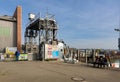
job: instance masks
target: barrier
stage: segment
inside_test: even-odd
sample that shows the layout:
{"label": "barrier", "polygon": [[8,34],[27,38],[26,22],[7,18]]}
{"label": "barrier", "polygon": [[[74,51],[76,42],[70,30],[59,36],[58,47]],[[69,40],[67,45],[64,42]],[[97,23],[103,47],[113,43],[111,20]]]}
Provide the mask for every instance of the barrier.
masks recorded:
{"label": "barrier", "polygon": [[112,67],[115,68],[120,68],[119,63],[112,63]]}

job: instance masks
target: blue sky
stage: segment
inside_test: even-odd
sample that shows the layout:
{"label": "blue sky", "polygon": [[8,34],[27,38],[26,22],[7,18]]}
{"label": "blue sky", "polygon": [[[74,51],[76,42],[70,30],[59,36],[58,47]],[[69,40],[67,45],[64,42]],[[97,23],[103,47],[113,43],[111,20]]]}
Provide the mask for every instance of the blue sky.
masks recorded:
{"label": "blue sky", "polygon": [[40,12],[42,15],[43,16],[47,11],[48,8],[48,12],[55,15],[56,21],[57,21],[59,30],[58,31],[58,39],[63,39],[66,43],[68,45],[71,47],[80,48],[96,48],[113,49],[117,49],[117,43],[118,33],[114,31],[114,28],[118,28],[119,26],[120,7],[120,0],[0,0],[0,15],[12,15],[17,5],[23,6],[22,7],[22,16],[23,14],[22,21],[22,44],[24,41],[24,33],[26,25],[28,22],[28,13],[34,13],[36,14]]}

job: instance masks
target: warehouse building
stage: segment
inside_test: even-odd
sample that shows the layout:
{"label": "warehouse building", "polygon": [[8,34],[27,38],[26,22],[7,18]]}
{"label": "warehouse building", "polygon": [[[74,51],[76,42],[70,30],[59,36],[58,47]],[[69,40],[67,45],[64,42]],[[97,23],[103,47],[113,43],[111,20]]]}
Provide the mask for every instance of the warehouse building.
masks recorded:
{"label": "warehouse building", "polygon": [[21,32],[22,18],[22,10],[21,6],[17,6],[17,7],[13,15],[14,16],[3,15],[5,16],[0,16],[0,50],[3,54],[5,52],[5,48],[8,47],[17,47],[17,48],[20,52],[21,48]]}

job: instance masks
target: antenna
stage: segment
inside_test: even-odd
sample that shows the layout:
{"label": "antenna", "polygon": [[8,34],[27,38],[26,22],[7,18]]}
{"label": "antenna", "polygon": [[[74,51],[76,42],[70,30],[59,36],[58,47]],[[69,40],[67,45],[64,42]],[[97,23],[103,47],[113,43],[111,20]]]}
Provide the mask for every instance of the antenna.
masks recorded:
{"label": "antenna", "polygon": [[49,13],[48,12],[48,8],[47,6],[46,18],[48,18]]}

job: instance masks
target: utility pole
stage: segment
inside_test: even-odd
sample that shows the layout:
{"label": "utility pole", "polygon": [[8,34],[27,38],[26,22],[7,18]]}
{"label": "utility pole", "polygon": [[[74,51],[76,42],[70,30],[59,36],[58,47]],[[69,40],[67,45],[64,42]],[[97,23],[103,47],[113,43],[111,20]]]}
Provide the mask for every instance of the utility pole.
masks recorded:
{"label": "utility pole", "polygon": [[[119,17],[118,23],[119,25],[118,26],[119,28],[113,29],[119,33],[118,42],[118,48],[120,52],[120,15]],[[120,11],[119,10],[119,12],[120,12]]]}
{"label": "utility pole", "polygon": [[118,48],[120,51],[120,28],[116,28],[118,29],[113,29],[118,32],[119,32],[118,43]]}
{"label": "utility pole", "polygon": [[89,50],[85,49],[85,57],[86,63],[88,63],[87,58],[88,60],[87,56],[88,58],[87,54],[88,56],[88,51]]}

